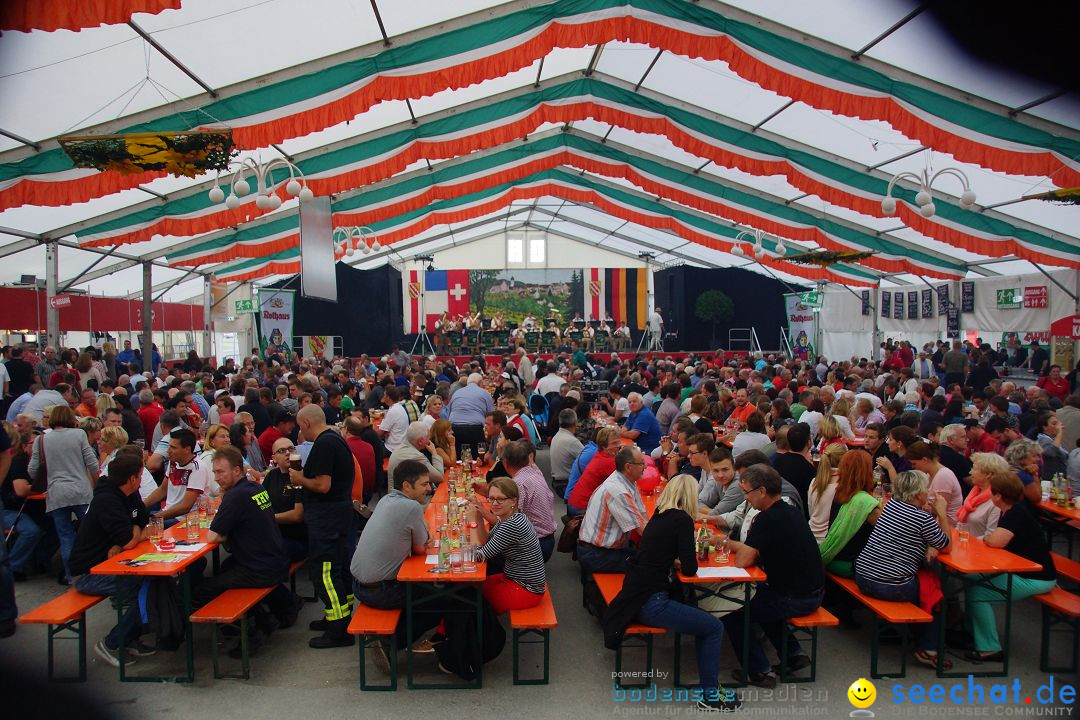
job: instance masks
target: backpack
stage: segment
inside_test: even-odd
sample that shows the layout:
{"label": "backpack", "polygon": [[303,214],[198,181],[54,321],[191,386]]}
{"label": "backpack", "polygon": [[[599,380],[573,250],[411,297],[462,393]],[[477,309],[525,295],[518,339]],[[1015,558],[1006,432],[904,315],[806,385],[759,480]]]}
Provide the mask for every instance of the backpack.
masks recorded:
{"label": "backpack", "polygon": [[444,631],[448,640],[435,646],[435,651],[442,666],[467,681],[473,681],[481,671],[482,665],[498,657],[505,645],[506,635],[502,626],[488,605],[484,604],[482,611],[483,629],[483,643],[482,648],[477,640],[477,627],[476,614],[470,611],[466,613],[460,612],[448,613],[444,619]]}
{"label": "backpack", "polygon": [[139,589],[137,596],[140,618],[145,630],[155,632],[157,640],[156,645],[161,650],[173,651],[180,647],[185,638],[185,625],[175,581],[171,578],[157,577],[144,580]]}

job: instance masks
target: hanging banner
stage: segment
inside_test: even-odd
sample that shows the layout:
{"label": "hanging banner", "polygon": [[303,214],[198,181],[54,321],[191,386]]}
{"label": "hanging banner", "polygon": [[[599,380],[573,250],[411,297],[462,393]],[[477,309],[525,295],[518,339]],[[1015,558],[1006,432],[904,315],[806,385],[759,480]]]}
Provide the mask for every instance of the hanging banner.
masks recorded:
{"label": "hanging banner", "polygon": [[814,314],[812,309],[801,303],[800,294],[785,294],[785,309],[788,321],[788,335],[796,358],[809,359],[814,357],[813,341],[815,332],[814,325]]}
{"label": "hanging banner", "polygon": [[861,291],[862,313],[860,313],[864,316],[868,316],[871,312],[870,291],[868,290]]}
{"label": "hanging banner", "polygon": [[975,310],[975,283],[971,281],[966,281],[961,283],[961,304],[960,311],[966,313],[973,313]]}
{"label": "hanging banner", "polygon": [[922,291],[921,316],[924,319],[933,318],[933,290],[927,289]]}
{"label": "hanging banner", "polygon": [[292,353],[291,345],[293,333],[295,291],[266,288],[261,288],[257,292],[259,312],[259,333],[260,349],[264,357],[279,353],[287,357]]}
{"label": "hanging banner", "polygon": [[946,313],[947,319],[947,329],[946,334],[948,338],[960,338],[960,325],[959,310],[954,307],[950,307]]}
{"label": "hanging banner", "polygon": [[942,316],[946,315],[950,304],[950,287],[947,283],[939,286],[935,288],[938,300],[938,315]]}
{"label": "hanging banner", "polygon": [[904,292],[895,292],[893,300],[893,318],[897,320],[902,320],[904,317]]}
{"label": "hanging banner", "polygon": [[1043,285],[1041,286],[1025,286],[1023,296],[1023,307],[1027,308],[1044,309],[1048,307],[1048,293],[1047,286]]}
{"label": "hanging banner", "polygon": [[910,291],[907,295],[907,302],[908,306],[907,311],[907,316],[909,320],[914,320],[919,318],[919,296],[918,291]]}
{"label": "hanging banner", "polygon": [[1080,339],[1080,314],[1075,314],[1058,319],[1051,324],[1050,332],[1053,337],[1063,338],[1073,340]]}
{"label": "hanging banner", "polygon": [[881,312],[881,318],[887,318],[891,317],[891,303],[892,295],[888,292],[883,292],[880,294]]}

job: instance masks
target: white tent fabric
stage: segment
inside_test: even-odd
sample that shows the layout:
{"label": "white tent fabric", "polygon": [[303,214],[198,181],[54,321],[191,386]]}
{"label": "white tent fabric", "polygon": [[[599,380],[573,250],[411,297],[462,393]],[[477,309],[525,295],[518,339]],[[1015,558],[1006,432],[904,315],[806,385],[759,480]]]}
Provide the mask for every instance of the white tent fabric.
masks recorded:
{"label": "white tent fabric", "polygon": [[[884,123],[837,115],[775,94],[739,77],[723,62],[690,58],[631,43],[613,42],[601,46],[555,50],[530,67],[462,89],[377,104],[348,122],[243,155],[268,159],[283,152],[290,155],[500,93],[570,72],[591,70],[764,129],[787,139],[887,173],[957,166],[970,177],[980,204],[1018,222],[1033,223],[1049,234],[1075,243],[1080,208],[1016,201],[1022,195],[1054,188],[1050,178],[1009,175],[956,161],[949,155],[928,149]],[[301,6],[279,0],[184,0],[182,9],[132,18],[206,86],[218,88],[381,40],[380,21],[391,38],[470,13],[514,4],[480,0],[355,3],[350,0],[315,0]],[[0,158],[23,147],[11,135],[33,142],[200,94],[203,88],[125,25],[70,32],[6,33],[0,41],[0,131]],[[531,222],[558,222],[563,232],[632,252],[651,248],[660,264],[683,262],[707,266],[743,266],[797,284],[799,278],[734,255],[695,244],[673,234],[613,217],[587,205],[549,197],[517,203],[488,217],[432,228],[407,241],[410,249],[349,258],[350,263],[367,268],[504,228],[512,215],[527,210]],[[969,277],[1009,275],[1032,270],[1026,260],[977,265],[986,258],[926,237],[893,218],[872,218],[800,191],[779,175],[755,175],[709,163],[676,147],[669,139],[583,119],[572,124],[576,129],[699,169],[703,177],[729,180],[777,196],[820,217],[848,221],[971,265]],[[865,55],[1012,108],[1048,94],[1053,88],[982,67],[950,47],[926,16],[917,17],[870,49]],[[45,260],[39,234],[193,185],[206,178],[161,178],[138,188],[63,207],[24,206],[0,212],[0,283],[11,283],[23,274],[42,275]],[[795,4],[781,0],[737,0],[726,4],[855,51],[906,15],[912,7],[901,0],[880,3],[840,0]],[[109,259],[72,245],[60,247],[61,283],[100,263],[74,286],[96,294],[123,295],[139,293],[141,276],[135,260],[166,257],[166,251],[191,239],[165,236],[119,248]],[[1033,107],[1024,115],[1060,124],[1071,138],[1080,138],[1080,98],[1068,94]],[[185,269],[154,267],[154,282],[172,301],[200,296],[201,274],[216,268],[204,265],[173,288],[167,285],[185,277]],[[920,277],[902,274],[881,278],[882,285],[907,290],[926,288]],[[421,160],[402,172],[426,167]]]}

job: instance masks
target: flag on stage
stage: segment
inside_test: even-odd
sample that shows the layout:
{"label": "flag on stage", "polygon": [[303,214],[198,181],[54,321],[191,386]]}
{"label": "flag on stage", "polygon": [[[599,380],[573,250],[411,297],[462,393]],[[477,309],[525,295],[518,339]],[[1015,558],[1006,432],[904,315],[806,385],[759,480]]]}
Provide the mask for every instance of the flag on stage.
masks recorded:
{"label": "flag on stage", "polygon": [[410,270],[403,278],[402,286],[404,315],[403,324],[405,334],[413,334],[420,332],[420,314],[422,289],[420,274],[418,270]]}
{"label": "flag on stage", "polygon": [[587,320],[604,320],[606,312],[606,306],[604,292],[604,270],[600,268],[590,268],[584,283],[584,300],[582,305],[585,309],[585,316]]}
{"label": "flag on stage", "polygon": [[625,322],[631,329],[644,330],[647,318],[647,268],[607,268],[604,275],[604,297],[606,304],[606,309],[618,326]]}
{"label": "flag on stage", "polygon": [[429,331],[433,331],[435,321],[445,312],[452,316],[463,315],[469,313],[469,270],[435,270],[424,272],[424,310]]}

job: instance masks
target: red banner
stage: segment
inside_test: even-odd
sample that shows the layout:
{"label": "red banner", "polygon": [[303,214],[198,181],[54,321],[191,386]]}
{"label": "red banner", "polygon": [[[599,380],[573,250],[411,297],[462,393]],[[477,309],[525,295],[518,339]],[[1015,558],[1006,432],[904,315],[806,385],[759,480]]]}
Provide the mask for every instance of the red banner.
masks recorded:
{"label": "red banner", "polygon": [[[142,331],[142,299],[95,297],[83,295],[65,295],[71,302],[58,309],[60,332],[75,331]],[[44,330],[46,326],[47,302],[46,292],[20,288],[0,288],[0,330]],[[203,324],[203,305],[156,302],[152,306],[154,331],[201,331]]]}
{"label": "red banner", "polygon": [[1024,287],[1023,296],[1023,306],[1027,308],[1044,309],[1048,307],[1048,295],[1047,286],[1030,286]]}

